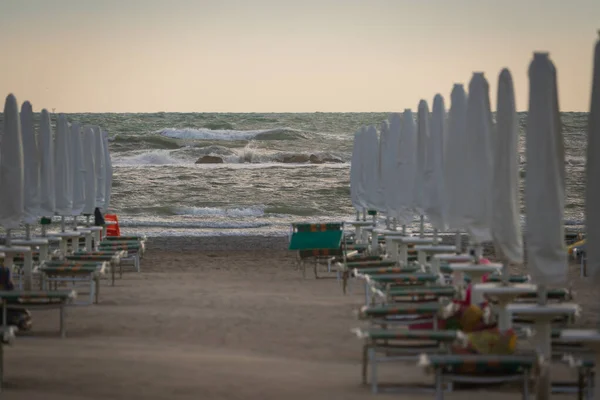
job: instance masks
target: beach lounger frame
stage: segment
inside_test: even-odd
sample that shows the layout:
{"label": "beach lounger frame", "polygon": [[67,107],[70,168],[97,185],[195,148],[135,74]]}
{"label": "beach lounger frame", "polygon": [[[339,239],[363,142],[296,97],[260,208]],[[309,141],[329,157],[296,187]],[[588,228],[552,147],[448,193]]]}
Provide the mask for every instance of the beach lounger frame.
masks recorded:
{"label": "beach lounger frame", "polygon": [[[77,293],[73,290],[45,291],[33,291],[14,290],[10,291],[0,291],[0,301],[2,299],[3,315],[6,319],[8,309],[15,307],[24,307],[30,309],[59,309],[59,330],[61,338],[65,338],[67,334],[66,312],[66,308],[73,303],[75,298],[77,297]],[[3,328],[7,328],[7,322],[5,318],[2,323]]]}
{"label": "beach lounger frame", "polygon": [[[530,383],[535,372],[539,370],[540,360],[536,354],[527,355],[521,354],[513,355],[445,354],[422,354],[417,365],[434,374],[435,378],[435,400],[444,400],[444,385],[458,383],[475,383],[486,384],[516,382],[522,382],[521,394],[523,400],[529,400]],[[513,373],[499,374],[472,374],[460,372],[454,372],[452,368],[471,366],[475,368],[489,366],[495,368],[519,368],[520,370]]]}
{"label": "beach lounger frame", "polygon": [[[341,257],[345,263],[347,249],[345,240],[343,240],[344,230],[344,222],[337,222],[335,223],[291,223],[291,230],[290,241],[288,249],[297,252],[296,264],[298,268],[302,270],[303,277],[306,278],[306,262],[312,259],[315,278],[319,279],[318,270],[319,262],[323,261],[327,262],[327,272],[332,272],[332,264],[336,257]],[[340,280],[340,271],[336,269],[336,278]]]}
{"label": "beach lounger frame", "polygon": [[9,345],[13,345],[15,338],[16,327],[10,326],[6,326],[1,328],[0,335],[0,393],[3,389],[4,383],[4,372],[5,368],[4,357],[4,346]]}
{"label": "beach lounger frame", "polygon": [[100,278],[104,273],[108,263],[104,262],[82,264],[65,262],[55,263],[44,262],[39,268],[42,274],[43,290],[58,290],[58,283],[73,283],[71,284],[83,283],[89,285],[89,300],[75,303],[73,305],[90,305],[99,302],[100,286]]}

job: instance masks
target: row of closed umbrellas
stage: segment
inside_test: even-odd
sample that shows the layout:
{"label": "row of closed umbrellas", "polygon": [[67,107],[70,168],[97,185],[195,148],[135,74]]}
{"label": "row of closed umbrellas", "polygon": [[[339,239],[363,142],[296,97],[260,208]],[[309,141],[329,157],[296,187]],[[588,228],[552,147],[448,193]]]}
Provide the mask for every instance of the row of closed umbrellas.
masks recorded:
{"label": "row of closed umbrellas", "polygon": [[97,126],[83,126],[77,122],[69,123],[64,114],[58,114],[54,135],[49,114],[45,109],[40,112],[39,128],[36,133],[32,105],[27,101],[22,104],[20,113],[16,97],[10,93],[6,99],[3,116],[4,122],[0,145],[0,224],[9,231],[18,228],[24,223],[27,227],[38,222],[43,217],[49,218],[57,215],[63,217],[75,217],[82,215],[93,215],[96,209],[106,211],[110,204],[112,180],[112,168],[107,133]]}
{"label": "row of closed umbrellas", "polygon": [[[489,97],[489,84],[483,73],[474,73],[466,91],[462,84],[455,84],[451,93],[450,109],[446,112],[444,99],[439,93],[434,97],[432,111],[425,100],[420,100],[416,119],[411,110],[393,114],[379,126],[379,133],[375,126],[363,127],[356,133],[351,168],[351,195],[353,206],[358,210],[377,210],[402,225],[410,224],[416,215],[426,215],[434,229],[441,231],[466,231],[474,245],[493,241],[499,256],[506,262],[523,263],[523,249],[519,200],[519,157],[518,150],[519,132],[512,77],[509,69],[503,69],[498,78],[496,120],[494,124]],[[535,53],[529,68],[529,103],[526,128],[527,166],[525,198],[527,221],[526,239],[528,250],[528,268],[535,280],[543,284],[561,284],[566,282],[567,264],[564,242],[563,214],[565,197],[563,140],[559,115],[555,68],[547,53]]]}

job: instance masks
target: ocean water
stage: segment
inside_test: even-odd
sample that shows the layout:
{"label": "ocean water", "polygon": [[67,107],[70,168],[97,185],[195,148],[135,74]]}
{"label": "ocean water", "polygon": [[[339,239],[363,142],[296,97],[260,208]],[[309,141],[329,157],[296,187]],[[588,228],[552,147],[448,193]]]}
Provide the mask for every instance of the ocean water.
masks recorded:
{"label": "ocean water", "polygon": [[[144,233],[150,236],[285,235],[291,222],[318,220],[346,220],[355,213],[350,203],[349,169],[354,133],[361,125],[377,124],[388,117],[388,113],[282,113],[270,114],[184,113],[112,114],[67,114],[70,121],[100,125],[108,131],[114,169],[112,210],[118,214],[123,231],[134,233]],[[566,158],[567,186],[566,220],[568,224],[579,225],[584,217],[585,158],[587,113],[562,113]],[[217,164],[195,164],[203,156],[215,156],[224,162]],[[521,150],[521,170],[524,177],[524,137],[522,133]],[[520,114],[520,125],[523,132],[526,114]]]}

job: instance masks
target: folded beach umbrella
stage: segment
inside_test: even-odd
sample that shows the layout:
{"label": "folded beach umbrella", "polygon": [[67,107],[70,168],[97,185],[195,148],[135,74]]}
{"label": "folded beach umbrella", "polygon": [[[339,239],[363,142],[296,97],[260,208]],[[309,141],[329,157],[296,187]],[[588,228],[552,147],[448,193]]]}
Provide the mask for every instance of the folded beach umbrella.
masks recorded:
{"label": "folded beach umbrella", "polygon": [[492,117],[489,96],[489,85],[483,73],[474,73],[469,85],[469,95],[467,105],[466,136],[466,147],[463,152],[463,156],[466,162],[464,166],[462,177],[464,185],[463,199],[459,209],[459,218],[464,219],[466,229],[472,242],[478,245],[483,242],[491,240],[491,217],[492,213],[491,190],[493,175],[492,130]]}
{"label": "folded beach umbrella", "polygon": [[110,205],[111,196],[112,192],[112,186],[113,170],[110,152],[108,144],[108,135],[106,131],[102,131],[103,133],[103,139],[105,159],[105,180],[106,184],[105,189],[105,203],[104,208],[105,212],[108,212]]}
{"label": "folded beach umbrella", "polygon": [[364,154],[364,165],[362,178],[366,189],[366,205],[368,210],[380,212],[384,210],[384,205],[383,194],[381,190],[380,179],[380,172],[379,163],[380,157],[379,136],[375,127],[372,125],[367,128],[363,138]]}
{"label": "folded beach umbrella", "polygon": [[70,139],[72,162],[72,170],[71,168],[73,183],[73,203],[71,213],[72,216],[76,217],[82,214],[85,204],[85,187],[84,185],[85,171],[81,131],[81,126],[78,122],[74,122],[71,124]]}
{"label": "folded beach umbrella", "polygon": [[396,210],[398,215],[398,222],[402,225],[406,225],[412,222],[414,217],[413,204],[413,190],[415,182],[416,170],[416,159],[417,137],[416,127],[412,111],[407,108],[403,113],[402,122],[401,135],[398,153],[398,160],[397,181],[398,193]]}
{"label": "folded beach umbrella", "polygon": [[564,163],[564,146],[559,113],[555,68],[547,53],[535,53],[529,68],[530,91],[526,135],[526,154],[527,162],[525,196],[526,214],[526,237],[528,269],[536,283],[544,285],[565,284],[567,277],[567,254],[564,243],[565,170]]}
{"label": "folded beach umbrella", "polygon": [[505,262],[523,263],[523,246],[520,219],[519,192],[519,155],[518,150],[519,134],[512,77],[508,69],[503,69],[500,74],[499,79],[497,97],[496,131],[494,143],[494,171],[492,189],[492,235],[496,252]]}
{"label": "folded beach umbrella", "polygon": [[465,200],[466,184],[463,175],[467,168],[467,162],[465,155],[467,148],[466,123],[467,115],[467,97],[463,84],[454,84],[451,94],[451,104],[448,116],[448,127],[444,142],[444,174],[445,190],[444,201],[446,205],[446,211],[445,220],[451,230],[461,230],[465,228],[466,222],[462,214],[462,205]]}
{"label": "folded beach umbrella", "polygon": [[426,170],[424,186],[424,211],[435,230],[446,230],[445,222],[444,179],[444,152],[445,120],[445,111],[444,100],[442,96],[437,94],[434,99],[429,139],[427,144],[428,148],[426,163]]}
{"label": "folded beach umbrella", "polygon": [[83,134],[83,148],[85,149],[84,166],[85,171],[84,178],[85,203],[82,214],[86,215],[93,215],[96,207],[96,182],[95,159],[95,134],[91,126],[85,126]]}
{"label": "folded beach umbrella", "polygon": [[55,184],[54,161],[54,139],[49,114],[47,110],[43,109],[41,113],[39,141],[39,149],[41,158],[40,169],[40,215],[49,218],[55,214]]}
{"label": "folded beach umbrella", "polygon": [[588,119],[588,125],[587,165],[586,167],[587,181],[586,188],[586,241],[590,244],[586,247],[587,255],[587,270],[589,274],[596,282],[600,283],[600,161],[599,157],[600,153],[600,39],[595,46],[592,92],[590,111]]}
{"label": "folded beach umbrella", "polygon": [[350,170],[350,179],[351,199],[353,207],[357,210],[357,213],[359,213],[367,208],[365,200],[365,189],[363,185],[362,175],[363,163],[362,159],[363,153],[362,141],[364,136],[365,128],[361,127],[355,134],[354,139]]}
{"label": "folded beach umbrella", "polygon": [[23,149],[24,179],[24,220],[25,224],[29,225],[37,223],[38,219],[41,215],[41,194],[40,177],[41,169],[40,162],[41,162],[37,136],[34,129],[32,106],[28,100],[22,104],[20,116],[22,137]]}
{"label": "folded beach umbrella", "polygon": [[413,189],[413,209],[417,212],[422,215],[426,206],[425,201],[425,196],[424,185],[427,179],[427,170],[428,162],[427,158],[428,154],[428,146],[430,133],[429,131],[430,119],[428,103],[424,100],[421,100],[418,105],[417,126],[416,162],[416,166],[415,179]]}
{"label": "folded beach umbrella", "polygon": [[0,156],[0,196],[0,225],[7,230],[7,245],[10,245],[10,230],[18,228],[24,216],[24,175],[22,138],[19,111],[15,95],[9,94],[5,100],[3,132],[1,137]]}
{"label": "folded beach umbrella", "polygon": [[382,123],[380,139],[380,146],[382,149],[382,187],[385,203],[386,211],[386,215],[391,218],[399,218],[397,206],[400,188],[397,184],[397,177],[399,165],[398,162],[398,154],[400,146],[400,140],[401,118],[399,113],[391,113],[387,122]]}
{"label": "folded beach umbrella", "polygon": [[64,216],[70,216],[73,208],[73,175],[71,167],[72,149],[69,140],[70,135],[68,122],[64,114],[59,114],[57,122],[57,129],[55,141],[54,165],[55,179],[55,199],[56,214],[62,217],[64,222]]}
{"label": "folded beach umbrella", "polygon": [[104,154],[104,143],[101,130],[98,126],[93,126],[95,141],[95,157],[96,179],[96,207],[102,209],[103,211],[105,204],[106,176],[106,158]]}

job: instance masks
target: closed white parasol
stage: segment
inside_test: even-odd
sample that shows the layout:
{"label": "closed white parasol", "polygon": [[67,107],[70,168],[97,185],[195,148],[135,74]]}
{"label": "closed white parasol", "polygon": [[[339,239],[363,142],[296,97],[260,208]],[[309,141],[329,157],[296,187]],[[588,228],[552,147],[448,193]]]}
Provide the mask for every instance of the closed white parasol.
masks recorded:
{"label": "closed white parasol", "polygon": [[84,166],[85,170],[84,180],[85,200],[85,204],[83,210],[83,215],[93,215],[96,207],[96,183],[95,160],[95,135],[91,126],[85,126],[83,134],[83,147],[85,150]]}
{"label": "closed white parasol", "polygon": [[55,214],[55,184],[54,161],[54,139],[48,110],[44,109],[41,112],[39,142],[39,148],[41,157],[40,194],[40,211],[41,215],[49,218]]}
{"label": "closed white parasol", "polygon": [[411,223],[414,216],[412,207],[413,203],[413,190],[415,181],[416,167],[416,146],[417,138],[416,127],[412,111],[408,108],[403,112],[402,121],[401,135],[398,153],[397,185],[398,189],[397,206],[398,220],[401,225],[405,225]]}
{"label": "closed white parasol", "polygon": [[444,149],[445,123],[445,109],[443,97],[438,94],[434,98],[429,140],[428,143],[426,175],[424,185],[425,212],[434,229],[439,230],[445,229],[444,172]]}
{"label": "closed white parasol", "polygon": [[[85,206],[85,185],[84,187],[85,169],[83,155],[82,139],[81,132],[81,125],[77,122],[71,123],[70,138],[72,161],[73,196],[73,202],[71,214],[75,218],[81,214]],[[75,229],[77,226],[75,222]]]}
{"label": "closed white parasol", "polygon": [[[40,190],[41,192],[40,181],[40,175],[41,171],[40,164],[40,153],[38,147],[38,140],[34,128],[32,107],[30,102],[27,101],[22,104],[20,117],[21,125],[23,148],[24,180],[24,217],[23,221],[28,225],[35,224],[41,215],[40,205],[41,201]],[[27,235],[29,240],[29,229],[27,229]]]}
{"label": "closed white parasol", "polygon": [[113,170],[110,152],[108,142],[108,135],[106,131],[102,131],[103,133],[103,139],[105,159],[105,180],[106,184],[105,189],[105,203],[104,208],[105,212],[108,212],[110,205],[112,190]]}
{"label": "closed white parasol", "polygon": [[508,69],[503,69],[499,77],[497,99],[496,133],[494,144],[494,171],[492,189],[492,235],[496,252],[505,262],[523,263],[523,245],[520,218],[519,193],[519,160],[518,145],[519,139],[515,100],[512,77]]}
{"label": "closed white parasol", "polygon": [[567,253],[565,249],[563,219],[564,215],[565,189],[564,148],[559,112],[556,79],[556,70],[547,53],[536,53],[529,69],[530,88],[529,109],[527,118],[526,149],[527,166],[525,196],[527,223],[526,234],[528,269],[536,282],[540,284],[565,284],[567,277]]}
{"label": "closed white parasol", "polygon": [[594,281],[600,283],[600,161],[599,157],[600,153],[600,39],[595,45],[592,91],[588,131],[587,162],[586,171],[587,175],[586,186],[586,233],[587,271]]}
{"label": "closed white parasol", "polygon": [[55,149],[54,158],[55,164],[54,168],[55,176],[55,195],[56,200],[55,204],[56,210],[56,214],[62,217],[63,222],[61,231],[64,231],[64,217],[71,215],[73,204],[73,179],[71,167],[71,158],[72,150],[69,141],[69,127],[65,114],[59,114],[57,122],[57,129],[55,141]]}
{"label": "closed white parasol", "polygon": [[451,104],[448,116],[448,128],[444,143],[444,171],[445,193],[444,199],[446,206],[446,219],[449,229],[456,230],[461,230],[465,228],[466,222],[462,213],[462,205],[465,199],[466,185],[463,175],[467,168],[465,154],[467,147],[466,125],[467,113],[467,97],[463,84],[454,84],[451,94]]}
{"label": "closed white parasol", "polygon": [[351,199],[353,206],[357,212],[357,221],[359,218],[360,212],[365,210],[366,206],[365,197],[365,188],[363,187],[362,174],[362,167],[363,169],[362,161],[363,151],[362,142],[365,130],[362,126],[355,134],[354,139],[350,170],[350,179]]}
{"label": "closed white parasol", "polygon": [[397,206],[400,189],[397,183],[398,172],[399,164],[398,160],[400,147],[401,117],[399,113],[391,113],[387,122],[385,122],[386,132],[384,136],[382,124],[382,133],[380,139],[383,151],[382,156],[382,182],[383,192],[386,208],[386,213],[388,217],[397,219],[399,215]]}
{"label": "closed white parasol", "polygon": [[383,194],[381,190],[379,160],[380,158],[379,137],[375,126],[371,125],[367,129],[364,135],[363,143],[364,149],[364,165],[362,177],[366,190],[366,205],[368,210],[381,211],[384,209]]}
{"label": "closed white parasol", "polygon": [[477,245],[491,240],[491,189],[493,174],[492,134],[492,117],[489,98],[489,85],[483,73],[474,73],[469,85],[469,95],[467,105],[466,136],[466,147],[463,152],[463,156],[466,162],[462,177],[464,185],[463,200],[461,204],[459,217],[465,221],[465,227],[473,243]]}
{"label": "closed white parasol", "polygon": [[17,101],[14,95],[10,94],[6,98],[4,110],[4,124],[0,150],[0,189],[0,223],[7,231],[7,245],[10,245],[10,230],[18,228],[24,216],[24,174],[22,138],[19,113]]}
{"label": "closed white parasol", "polygon": [[96,208],[104,209],[105,202],[106,180],[106,161],[104,153],[104,143],[101,131],[97,125],[93,127],[95,139],[95,157],[96,179]]}

